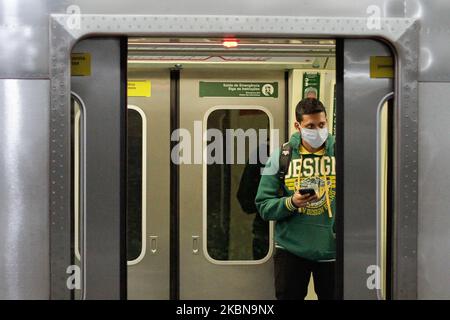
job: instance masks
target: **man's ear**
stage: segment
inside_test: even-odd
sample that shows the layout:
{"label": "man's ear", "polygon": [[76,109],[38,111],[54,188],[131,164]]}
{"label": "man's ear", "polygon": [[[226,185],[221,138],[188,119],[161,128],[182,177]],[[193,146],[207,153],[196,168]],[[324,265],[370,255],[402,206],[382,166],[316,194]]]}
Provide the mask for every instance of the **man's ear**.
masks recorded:
{"label": "man's ear", "polygon": [[300,127],[300,123],[296,121],[294,124],[294,126],[297,130],[301,130]]}

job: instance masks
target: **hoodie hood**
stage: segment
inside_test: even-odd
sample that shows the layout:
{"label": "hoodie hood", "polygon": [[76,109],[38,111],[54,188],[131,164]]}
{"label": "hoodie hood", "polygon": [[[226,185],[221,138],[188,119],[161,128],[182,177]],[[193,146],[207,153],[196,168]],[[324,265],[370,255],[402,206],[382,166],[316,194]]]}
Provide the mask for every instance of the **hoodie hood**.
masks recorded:
{"label": "hoodie hood", "polygon": [[[299,152],[299,150],[301,143],[301,139],[302,141],[301,135],[299,131],[296,131],[295,133],[291,135],[289,142],[289,143],[293,149],[293,152]],[[325,143],[325,153],[328,155],[334,155],[334,151],[335,139],[333,135],[329,134]]]}

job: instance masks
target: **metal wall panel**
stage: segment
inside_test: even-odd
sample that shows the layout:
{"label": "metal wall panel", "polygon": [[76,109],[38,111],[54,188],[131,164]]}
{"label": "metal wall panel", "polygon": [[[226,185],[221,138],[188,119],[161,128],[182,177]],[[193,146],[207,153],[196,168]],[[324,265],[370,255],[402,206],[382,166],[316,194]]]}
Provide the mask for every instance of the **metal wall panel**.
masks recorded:
{"label": "metal wall panel", "polygon": [[418,299],[450,299],[450,269],[448,265],[450,260],[450,226],[449,203],[450,177],[449,163],[450,155],[450,110],[449,106],[450,96],[450,83],[419,83],[419,115],[420,119],[419,126],[419,222],[418,245]]}
{"label": "metal wall panel", "polygon": [[344,40],[344,49],[344,160],[344,207],[344,299],[377,299],[377,291],[367,287],[367,268],[372,265],[377,265],[377,240],[376,229],[377,223],[376,198],[377,190],[376,186],[377,172],[376,166],[377,152],[377,108],[383,97],[394,89],[393,79],[382,78],[374,79],[370,77],[370,56],[391,56],[390,50],[383,44],[373,40]]}
{"label": "metal wall panel", "polygon": [[49,96],[50,80],[20,80],[8,79],[0,81],[0,194],[0,232],[1,236],[0,247],[0,299],[48,299],[50,294],[49,281],[49,185],[49,126]]}
{"label": "metal wall panel", "polygon": [[49,13],[54,12],[65,13],[68,6],[69,0],[35,0],[31,1],[27,0],[1,0],[0,5],[0,78],[47,78],[49,73],[49,42],[48,38],[49,30]]}
{"label": "metal wall panel", "polygon": [[[189,6],[179,6],[179,0],[158,1],[154,0],[149,1],[131,0],[126,2],[102,0],[93,1],[87,0],[36,0],[32,1],[24,0],[1,0],[0,5],[0,63],[3,67],[0,71],[0,77],[7,78],[36,78],[48,76],[49,71],[48,54],[48,21],[50,13],[87,14],[143,14],[246,15],[259,16],[340,17],[372,17],[378,9],[381,17],[418,17],[421,22],[421,60],[420,81],[450,81],[450,66],[447,62],[450,50],[442,39],[450,35],[450,22],[448,18],[450,11],[450,3],[446,0],[384,0],[340,1],[339,6],[330,5],[330,0],[305,0],[301,2],[294,0],[282,0],[261,5],[259,0],[216,2],[204,0],[192,0]],[[74,26],[78,23],[74,14]]]}
{"label": "metal wall panel", "polygon": [[[368,17],[367,8],[372,5],[378,6],[383,17],[402,17],[404,13],[403,1],[397,0],[367,0],[359,1],[356,6],[353,1],[342,1],[339,6],[329,6],[329,0],[305,1],[299,5],[299,1],[291,0],[286,0],[274,2],[261,6],[258,0],[242,1],[232,0],[225,3],[202,0],[192,0],[189,6],[179,6],[179,0],[171,0],[163,2],[155,0],[148,1],[134,0],[125,2],[121,1],[101,0],[94,1],[84,0],[36,0],[32,1],[26,0],[1,0],[0,5],[0,65],[4,66],[0,70],[0,78],[43,78],[49,75],[49,58],[48,37],[49,13],[63,13],[72,14],[73,18],[70,23],[75,27],[83,21],[77,19],[77,14],[90,14],[94,13],[111,14],[169,14],[240,15],[280,15],[291,16],[296,15],[333,17],[337,16],[348,17]],[[297,6],[298,10],[292,10]]]}
{"label": "metal wall panel", "polygon": [[421,23],[420,38],[420,54],[419,77],[419,81],[431,81],[450,82],[450,65],[448,58],[450,55],[450,47],[445,39],[449,39],[450,35],[450,1],[446,0],[411,0],[405,2],[405,10],[406,16],[419,18]]}

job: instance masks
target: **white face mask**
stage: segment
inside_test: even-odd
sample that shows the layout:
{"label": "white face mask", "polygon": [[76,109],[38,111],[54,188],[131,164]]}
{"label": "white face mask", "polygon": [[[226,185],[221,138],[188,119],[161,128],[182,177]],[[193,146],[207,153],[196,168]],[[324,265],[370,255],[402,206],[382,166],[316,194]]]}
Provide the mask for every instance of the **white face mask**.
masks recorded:
{"label": "white face mask", "polygon": [[314,148],[318,148],[323,145],[323,144],[327,139],[328,135],[328,131],[327,127],[325,127],[321,129],[309,129],[301,127],[301,133],[302,139],[303,139],[307,142]]}

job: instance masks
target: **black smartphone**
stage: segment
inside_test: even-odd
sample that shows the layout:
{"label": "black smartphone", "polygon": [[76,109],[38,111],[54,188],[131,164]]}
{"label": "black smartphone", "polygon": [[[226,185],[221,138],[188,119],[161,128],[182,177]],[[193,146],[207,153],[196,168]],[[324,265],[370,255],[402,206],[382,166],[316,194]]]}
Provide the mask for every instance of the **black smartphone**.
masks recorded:
{"label": "black smartphone", "polygon": [[309,196],[311,196],[315,195],[315,190],[312,188],[303,188],[305,189],[300,189],[299,192],[301,195],[309,194]]}

